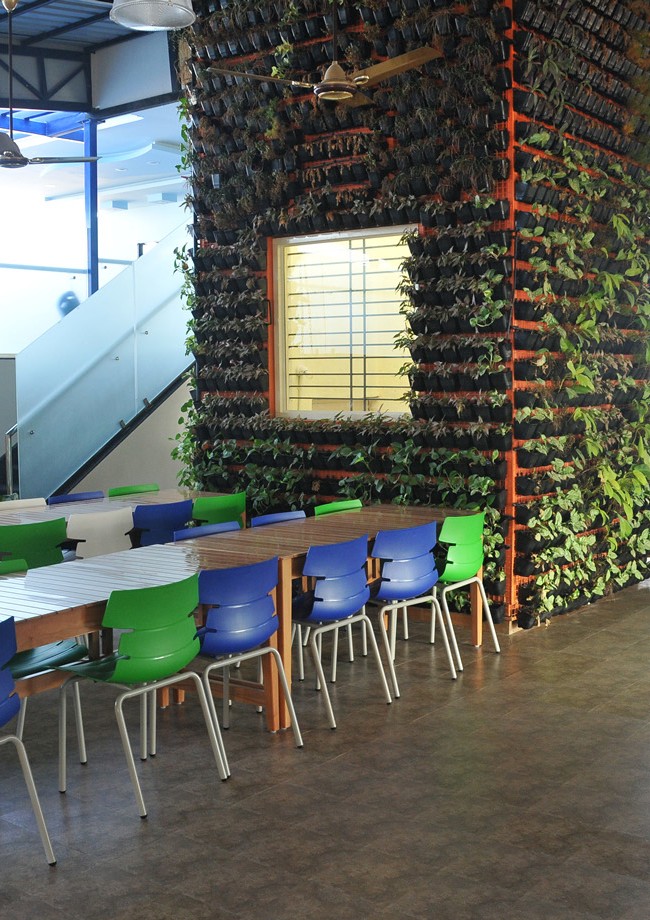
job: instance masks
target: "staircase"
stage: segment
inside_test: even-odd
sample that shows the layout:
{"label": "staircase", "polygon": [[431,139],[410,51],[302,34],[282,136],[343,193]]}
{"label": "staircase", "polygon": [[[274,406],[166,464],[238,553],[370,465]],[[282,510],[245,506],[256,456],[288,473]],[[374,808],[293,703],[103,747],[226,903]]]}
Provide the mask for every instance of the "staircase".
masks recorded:
{"label": "staircase", "polygon": [[174,270],[175,250],[190,242],[186,225],[181,226],[16,356],[16,395],[18,426],[18,480],[21,497],[48,495],[70,481],[127,428],[134,427],[139,417],[182,375],[191,362],[186,353],[187,317],[180,296],[182,275]]}

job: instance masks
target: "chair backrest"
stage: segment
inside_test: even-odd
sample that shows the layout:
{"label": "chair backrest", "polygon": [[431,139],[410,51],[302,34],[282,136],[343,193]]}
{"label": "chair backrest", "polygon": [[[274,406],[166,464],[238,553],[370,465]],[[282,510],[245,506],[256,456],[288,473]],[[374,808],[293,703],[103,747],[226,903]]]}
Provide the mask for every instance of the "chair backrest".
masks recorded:
{"label": "chair backrest", "polygon": [[192,518],[197,522],[203,524],[221,523],[236,520],[240,522],[240,526],[244,528],[244,521],[246,510],[246,491],[225,495],[197,497],[193,503]]}
{"label": "chair backrest", "polygon": [[314,579],[314,600],[310,618],[322,620],[333,620],[350,616],[358,612],[365,604],[369,597],[366,570],[366,564],[368,553],[368,536],[362,536],[350,541],[329,545],[309,547],[302,574]]}
{"label": "chair backrest", "polygon": [[15,622],[13,617],[8,617],[0,621],[0,727],[5,725],[16,715],[20,708],[20,699],[15,690],[15,682],[7,663],[15,656],[16,650]]}
{"label": "chair backrest", "polygon": [[25,559],[14,559],[4,560],[0,559],[0,576],[5,575],[21,573],[25,573],[29,568]]}
{"label": "chair backrest", "polygon": [[78,558],[88,558],[100,555],[112,553],[131,548],[132,544],[129,534],[133,527],[133,512],[131,508],[115,508],[117,509],[99,512],[71,514],[68,520],[67,529],[68,539],[79,541],[75,550]]}
{"label": "chair backrest", "polygon": [[47,500],[47,504],[50,505],[80,501],[100,499],[104,499],[104,493],[101,491],[85,491],[87,492],[68,493],[49,496]]}
{"label": "chair backrest", "polygon": [[183,529],[192,517],[192,500],[185,500],[180,502],[138,505],[133,509],[133,526],[139,537],[139,546],[145,546],[173,541],[175,532]]}
{"label": "chair backrest", "polygon": [[66,519],[62,517],[46,521],[12,525],[0,525],[0,559],[9,560],[24,559],[29,569],[58,563],[63,561],[63,555],[61,545],[66,539]]}
{"label": "chair backrest", "polygon": [[0,510],[5,510],[10,511],[31,508],[42,508],[46,507],[46,499],[42,497],[35,498],[15,499],[8,499],[0,501]]}
{"label": "chair backrest", "polygon": [[103,627],[124,630],[120,635],[117,660],[110,682],[131,684],[160,679],[176,673],[190,662],[199,652],[200,646],[193,614],[198,605],[198,574],[181,581],[146,588],[113,591],[109,597],[102,622]]}
{"label": "chair backrest", "polygon": [[485,515],[483,512],[478,514],[446,517],[440,530],[439,542],[447,547],[447,555],[445,564],[440,575],[440,581],[445,582],[462,581],[475,576],[481,568],[484,559],[483,540],[483,534]]}
{"label": "chair backrest", "polygon": [[320,505],[314,506],[314,515],[317,516],[349,510],[358,509],[362,507],[362,502],[358,499],[346,500],[336,501]]}
{"label": "chair backrest", "polygon": [[371,556],[381,560],[381,572],[376,597],[381,600],[405,600],[417,597],[432,588],[438,580],[438,576],[433,551],[436,544],[436,522],[403,529],[381,531],[376,535]]}
{"label": "chair backrest", "polygon": [[204,570],[199,573],[199,601],[208,607],[205,627],[199,631],[202,654],[218,657],[235,654],[256,648],[277,631],[278,625],[272,593],[278,582],[278,557],[261,562],[227,569]]}
{"label": "chair backrest", "polygon": [[306,512],[303,510],[297,510],[293,511],[287,511],[279,512],[253,517],[250,522],[251,527],[255,527],[292,520],[301,519],[306,517]]}
{"label": "chair backrest", "polygon": [[210,524],[194,527],[185,528],[174,532],[173,537],[174,542],[227,532],[237,531],[241,528],[237,521],[230,521],[216,524]]}
{"label": "chair backrest", "polygon": [[129,485],[109,488],[107,492],[108,497],[113,497],[141,493],[159,491],[160,487],[157,483],[147,483],[143,484]]}

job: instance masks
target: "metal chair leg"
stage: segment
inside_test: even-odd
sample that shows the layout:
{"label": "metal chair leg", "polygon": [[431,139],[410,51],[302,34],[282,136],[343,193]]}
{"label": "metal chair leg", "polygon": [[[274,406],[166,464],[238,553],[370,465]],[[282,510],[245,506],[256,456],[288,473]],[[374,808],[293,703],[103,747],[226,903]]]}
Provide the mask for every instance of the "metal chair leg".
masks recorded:
{"label": "metal chair leg", "polygon": [[225,666],[223,669],[223,677],[222,716],[222,726],[224,730],[229,728],[229,716],[230,714],[229,709],[230,705],[229,688],[229,666]]}
{"label": "metal chair leg", "polygon": [[[454,651],[458,671],[463,671],[463,665],[449,609],[446,597],[447,587],[442,589],[440,602],[444,613],[445,621],[449,638]],[[451,588],[455,586],[448,586]]]}
{"label": "metal chair leg", "polygon": [[487,597],[482,581],[477,578],[477,582],[481,595],[486,619],[490,630],[496,653],[500,653],[501,651],[496,632]]}
{"label": "metal chair leg", "polygon": [[297,747],[303,747],[303,741],[293,702],[287,680],[281,656],[277,649],[269,646],[265,651],[271,654],[275,659],[279,677],[283,690],[290,717],[293,732]]}
{"label": "metal chair leg", "polygon": [[321,637],[321,629],[312,627],[310,631],[310,643],[314,665],[317,675],[317,681],[316,690],[320,689],[323,693],[323,698],[327,713],[329,724],[332,729],[336,729],[336,722],[322,666],[319,646],[323,646],[319,641]]}
{"label": "metal chair leg", "polygon": [[360,616],[360,621],[366,623],[370,639],[370,643],[377,665],[385,695],[387,704],[392,704],[392,698],[384,670],[375,635],[370,621],[365,612],[365,607],[364,612]]}
{"label": "metal chair leg", "polygon": [[438,619],[438,620],[448,662],[453,680],[457,679],[457,675],[455,667],[452,653],[442,611],[437,599],[432,598],[432,620]]}
{"label": "metal chair leg", "polygon": [[331,674],[330,679],[332,683],[336,682],[337,665],[338,655],[338,646],[339,630],[335,630],[333,635],[332,644],[332,651]]}
{"label": "metal chair leg", "polygon": [[148,740],[147,736],[148,732],[148,709],[147,705],[148,701],[146,693],[140,697],[140,758],[142,761],[146,761],[148,757]]}
{"label": "metal chair leg", "polygon": [[354,662],[354,649],[352,628],[351,625],[348,625],[347,633],[348,641],[348,656],[350,662]]}
{"label": "metal chair leg", "polygon": [[150,756],[156,756],[157,732],[157,691],[153,691],[147,695],[149,706],[149,752]]}
{"label": "metal chair leg", "polygon": [[220,747],[221,756],[227,776],[231,775],[225,747],[219,725],[215,703],[209,678],[211,671],[215,669],[215,666],[208,666],[203,673],[202,677],[207,703],[215,729]]}
{"label": "metal chair leg", "polygon": [[22,742],[28,700],[27,698],[22,698],[16,728],[15,734]]}
{"label": "metal chair leg", "polygon": [[[396,699],[400,697],[400,692],[394,665],[394,659],[389,638],[389,630],[392,626],[391,620],[396,614],[394,607],[381,607],[379,613],[378,620],[380,633],[382,638],[388,666],[389,673],[393,689],[393,695]],[[386,624],[386,615],[389,619],[389,625]]]}
{"label": "metal chair leg", "polygon": [[22,740],[16,735],[9,735],[0,739],[0,744],[11,743],[15,746],[26,786],[29,796],[48,864],[55,865],[56,859],[47,829],[26,750]]}
{"label": "metal chair leg", "polygon": [[146,698],[151,691],[155,692],[157,688],[167,686],[188,679],[194,680],[202,709],[206,727],[220,777],[225,780],[228,774],[222,756],[220,744],[218,739],[203,685],[198,675],[193,672],[183,672],[182,674],[153,684],[128,690],[120,694],[115,701],[115,712],[126,761],[140,815],[143,819],[147,817],[147,813],[137,772],[126,725],[123,709],[123,705],[126,700],[140,696]]}
{"label": "metal chair leg", "polygon": [[295,640],[298,656],[298,680],[303,681],[305,677],[304,666],[304,656],[303,647],[302,628],[300,624],[294,623],[292,627],[292,646]]}
{"label": "metal chair leg", "polygon": [[73,702],[77,735],[79,750],[79,759],[81,764],[87,764],[87,755],[85,741],[85,736],[81,703],[80,689],[79,682],[73,683]]}

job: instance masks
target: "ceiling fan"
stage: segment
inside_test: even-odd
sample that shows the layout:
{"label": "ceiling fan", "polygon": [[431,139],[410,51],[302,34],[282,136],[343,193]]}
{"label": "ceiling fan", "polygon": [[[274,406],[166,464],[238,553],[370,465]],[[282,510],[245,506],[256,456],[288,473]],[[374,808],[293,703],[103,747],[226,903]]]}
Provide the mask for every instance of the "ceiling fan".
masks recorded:
{"label": "ceiling fan", "polygon": [[318,99],[344,103],[350,106],[355,106],[371,104],[372,100],[360,91],[406,71],[420,67],[429,61],[444,56],[441,47],[423,46],[363,69],[347,74],[337,59],[338,47],[337,22],[338,18],[335,12],[332,40],[334,59],[325,70],[322,80],[315,83],[263,75],[242,71],[236,71],[212,65],[208,68],[210,72],[268,82],[280,83],[296,88],[310,89]]}
{"label": "ceiling fan", "polygon": [[96,157],[38,157],[28,158],[23,155],[13,137],[13,49],[12,14],[19,0],[2,0],[2,4],[7,12],[8,32],[8,85],[9,107],[9,134],[0,131],[0,167],[7,168],[18,168],[30,165],[95,162],[100,158]]}

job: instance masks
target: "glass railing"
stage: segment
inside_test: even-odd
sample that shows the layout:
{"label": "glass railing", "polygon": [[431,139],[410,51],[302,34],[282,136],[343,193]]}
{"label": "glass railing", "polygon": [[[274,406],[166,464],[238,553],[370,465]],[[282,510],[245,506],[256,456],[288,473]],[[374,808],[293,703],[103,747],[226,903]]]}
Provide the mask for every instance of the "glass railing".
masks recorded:
{"label": "glass railing", "polygon": [[190,363],[185,351],[187,316],[180,298],[182,274],[174,271],[174,250],[189,242],[188,228],[181,226],[16,356],[16,375],[20,495],[26,497],[51,494],[92,457],[182,373]]}

